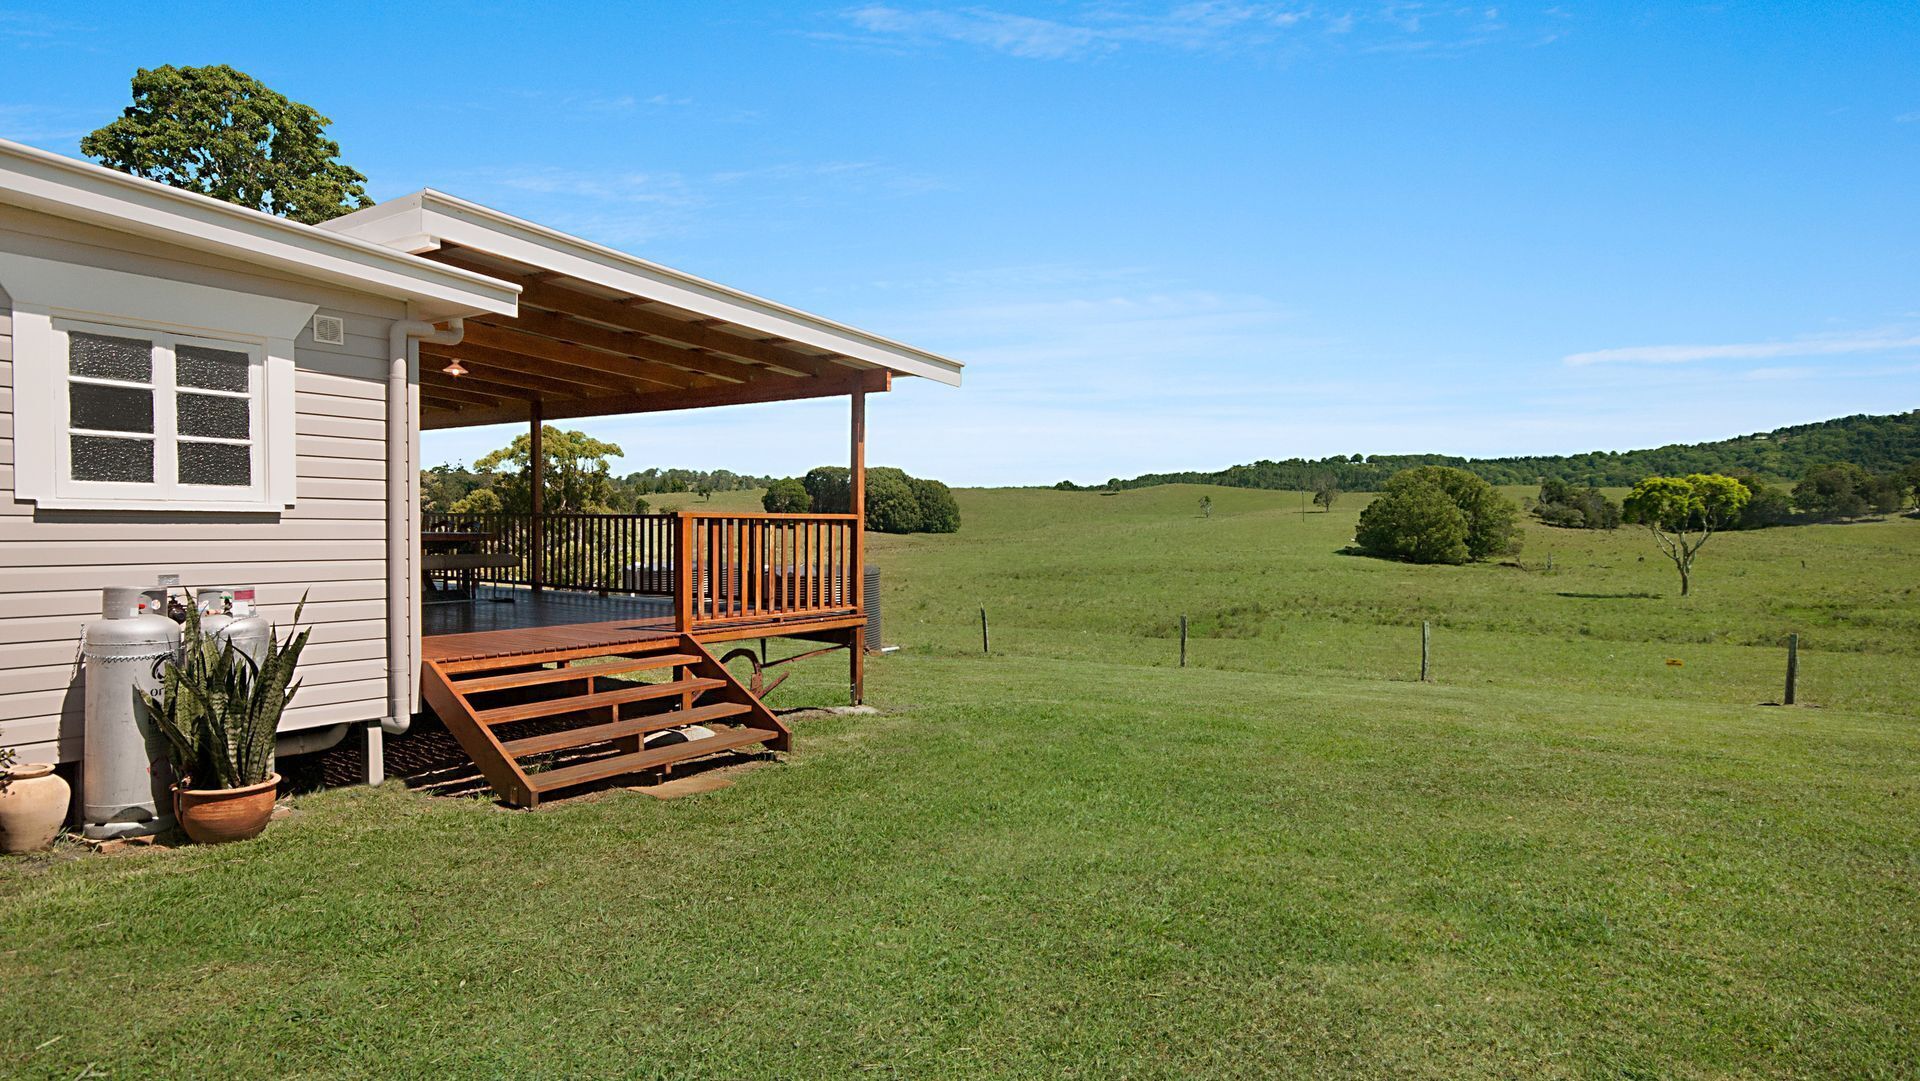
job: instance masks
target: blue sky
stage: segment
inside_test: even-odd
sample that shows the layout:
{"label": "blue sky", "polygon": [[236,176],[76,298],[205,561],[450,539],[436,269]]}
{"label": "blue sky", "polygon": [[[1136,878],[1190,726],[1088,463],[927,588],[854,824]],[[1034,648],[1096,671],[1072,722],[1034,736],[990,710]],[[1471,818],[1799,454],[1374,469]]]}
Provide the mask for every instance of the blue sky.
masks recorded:
{"label": "blue sky", "polygon": [[[1856,412],[1920,407],[1920,4],[1852,4],[1101,3],[945,5],[903,1],[863,5],[293,5],[0,7],[0,135],[67,153],[124,105],[136,66],[229,63],[318,108],[378,199],[428,185],[968,361],[960,391],[907,380],[872,404],[872,460],[964,484],[1049,483],[1303,455],[1430,451],[1480,455],[1568,452],[1713,438]],[[844,458],[843,403],[793,403],[581,423],[626,448],[626,463],[785,473]],[[470,459],[505,438],[485,429],[430,436],[428,459]]]}

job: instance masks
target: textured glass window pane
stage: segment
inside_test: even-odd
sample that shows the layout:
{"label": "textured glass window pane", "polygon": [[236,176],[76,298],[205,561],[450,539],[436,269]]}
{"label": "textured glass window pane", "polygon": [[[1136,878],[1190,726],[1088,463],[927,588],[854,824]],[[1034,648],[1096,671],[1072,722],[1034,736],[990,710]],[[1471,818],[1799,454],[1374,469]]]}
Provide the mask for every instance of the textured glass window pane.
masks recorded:
{"label": "textured glass window pane", "polygon": [[74,428],[99,430],[150,433],[154,431],[153,391],[130,388],[74,382],[69,384],[70,412],[70,426]]}
{"label": "textured glass window pane", "polygon": [[184,484],[231,486],[245,487],[251,484],[250,447],[226,444],[181,442],[178,446],[178,480]]}
{"label": "textured glass window pane", "polygon": [[71,374],[144,383],[152,382],[152,346],[146,340],[96,334],[75,331],[69,333],[70,369]]}
{"label": "textured glass window pane", "polygon": [[154,443],[150,440],[122,439],[108,437],[73,435],[71,439],[71,472],[74,480],[151,483],[154,479]]}
{"label": "textured glass window pane", "polygon": [[184,393],[178,395],[178,432],[183,435],[239,439],[248,439],[250,434],[249,399]]}
{"label": "textured glass window pane", "polygon": [[176,347],[177,381],[180,386],[245,393],[249,390],[248,357],[247,353],[183,344]]}

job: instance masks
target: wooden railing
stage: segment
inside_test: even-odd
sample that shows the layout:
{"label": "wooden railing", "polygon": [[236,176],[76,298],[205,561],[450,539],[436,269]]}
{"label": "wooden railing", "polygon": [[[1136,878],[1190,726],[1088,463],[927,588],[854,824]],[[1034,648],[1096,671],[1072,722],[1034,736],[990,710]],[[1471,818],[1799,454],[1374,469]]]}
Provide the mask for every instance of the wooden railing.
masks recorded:
{"label": "wooden railing", "polygon": [[471,513],[427,512],[422,517],[422,532],[471,532],[486,535],[470,547],[473,551],[520,556],[518,564],[483,571],[478,580],[490,584],[617,593],[670,595],[674,589],[674,516],[669,514]]}
{"label": "wooden railing", "polygon": [[860,610],[856,517],[852,515],[812,515],[684,513],[679,516],[677,550],[684,557],[677,561],[676,617],[679,628],[689,630],[710,624],[845,613]]}
{"label": "wooden railing", "polygon": [[477,572],[477,580],[485,584],[675,597],[676,626],[683,630],[724,623],[850,613],[861,609],[857,517],[850,514],[816,515],[681,513],[670,514],[476,513],[427,512],[422,515],[422,532],[478,534],[467,550],[520,557],[514,563]]}

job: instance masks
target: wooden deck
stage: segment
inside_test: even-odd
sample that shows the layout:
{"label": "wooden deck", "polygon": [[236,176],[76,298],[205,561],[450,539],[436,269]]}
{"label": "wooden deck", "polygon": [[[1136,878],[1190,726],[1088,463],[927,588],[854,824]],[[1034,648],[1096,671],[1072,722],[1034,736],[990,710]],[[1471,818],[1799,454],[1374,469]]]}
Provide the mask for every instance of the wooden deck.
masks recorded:
{"label": "wooden deck", "polygon": [[[562,651],[607,651],[608,647],[654,642],[677,634],[672,600],[668,598],[614,595],[482,586],[473,601],[423,604],[423,661],[428,663]],[[864,614],[845,610],[779,618],[748,618],[703,626],[694,634],[703,644],[776,637],[841,640],[864,623]]]}

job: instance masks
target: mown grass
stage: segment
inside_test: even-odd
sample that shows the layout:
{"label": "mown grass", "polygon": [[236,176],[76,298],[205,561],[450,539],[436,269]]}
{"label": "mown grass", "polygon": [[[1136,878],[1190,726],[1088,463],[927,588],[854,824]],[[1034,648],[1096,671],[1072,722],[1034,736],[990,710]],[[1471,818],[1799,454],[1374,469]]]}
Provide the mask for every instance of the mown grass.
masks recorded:
{"label": "mown grass", "polygon": [[[622,791],[528,815],[386,787],[303,795],[293,816],[248,845],[0,864],[0,1061],[24,1076],[411,1076],[1912,1076],[1920,1011],[1920,745],[1909,677],[1915,648],[1886,629],[1915,612],[1909,572],[1920,522],[1779,532],[1709,551],[1688,608],[1633,538],[1556,534],[1550,576],[1539,533],[1521,567],[1411,568],[1339,555],[1358,505],[1302,520],[1283,495],[1213,490],[1215,517],[1198,519],[1194,493],[964,493],[965,533],[876,541],[888,578],[888,638],[906,648],[871,668],[877,716],[808,716],[788,761],[743,774],[733,788],[665,803]],[[1770,709],[1779,653],[1765,637],[1792,626],[1804,633],[1810,709]],[[776,705],[830,701],[843,667],[823,661],[776,695]],[[1440,684],[1412,683],[1419,618],[1439,620]],[[1177,670],[1169,630],[1181,610],[1195,616],[1194,668]],[[978,607],[994,616],[995,655],[978,655]]]}

